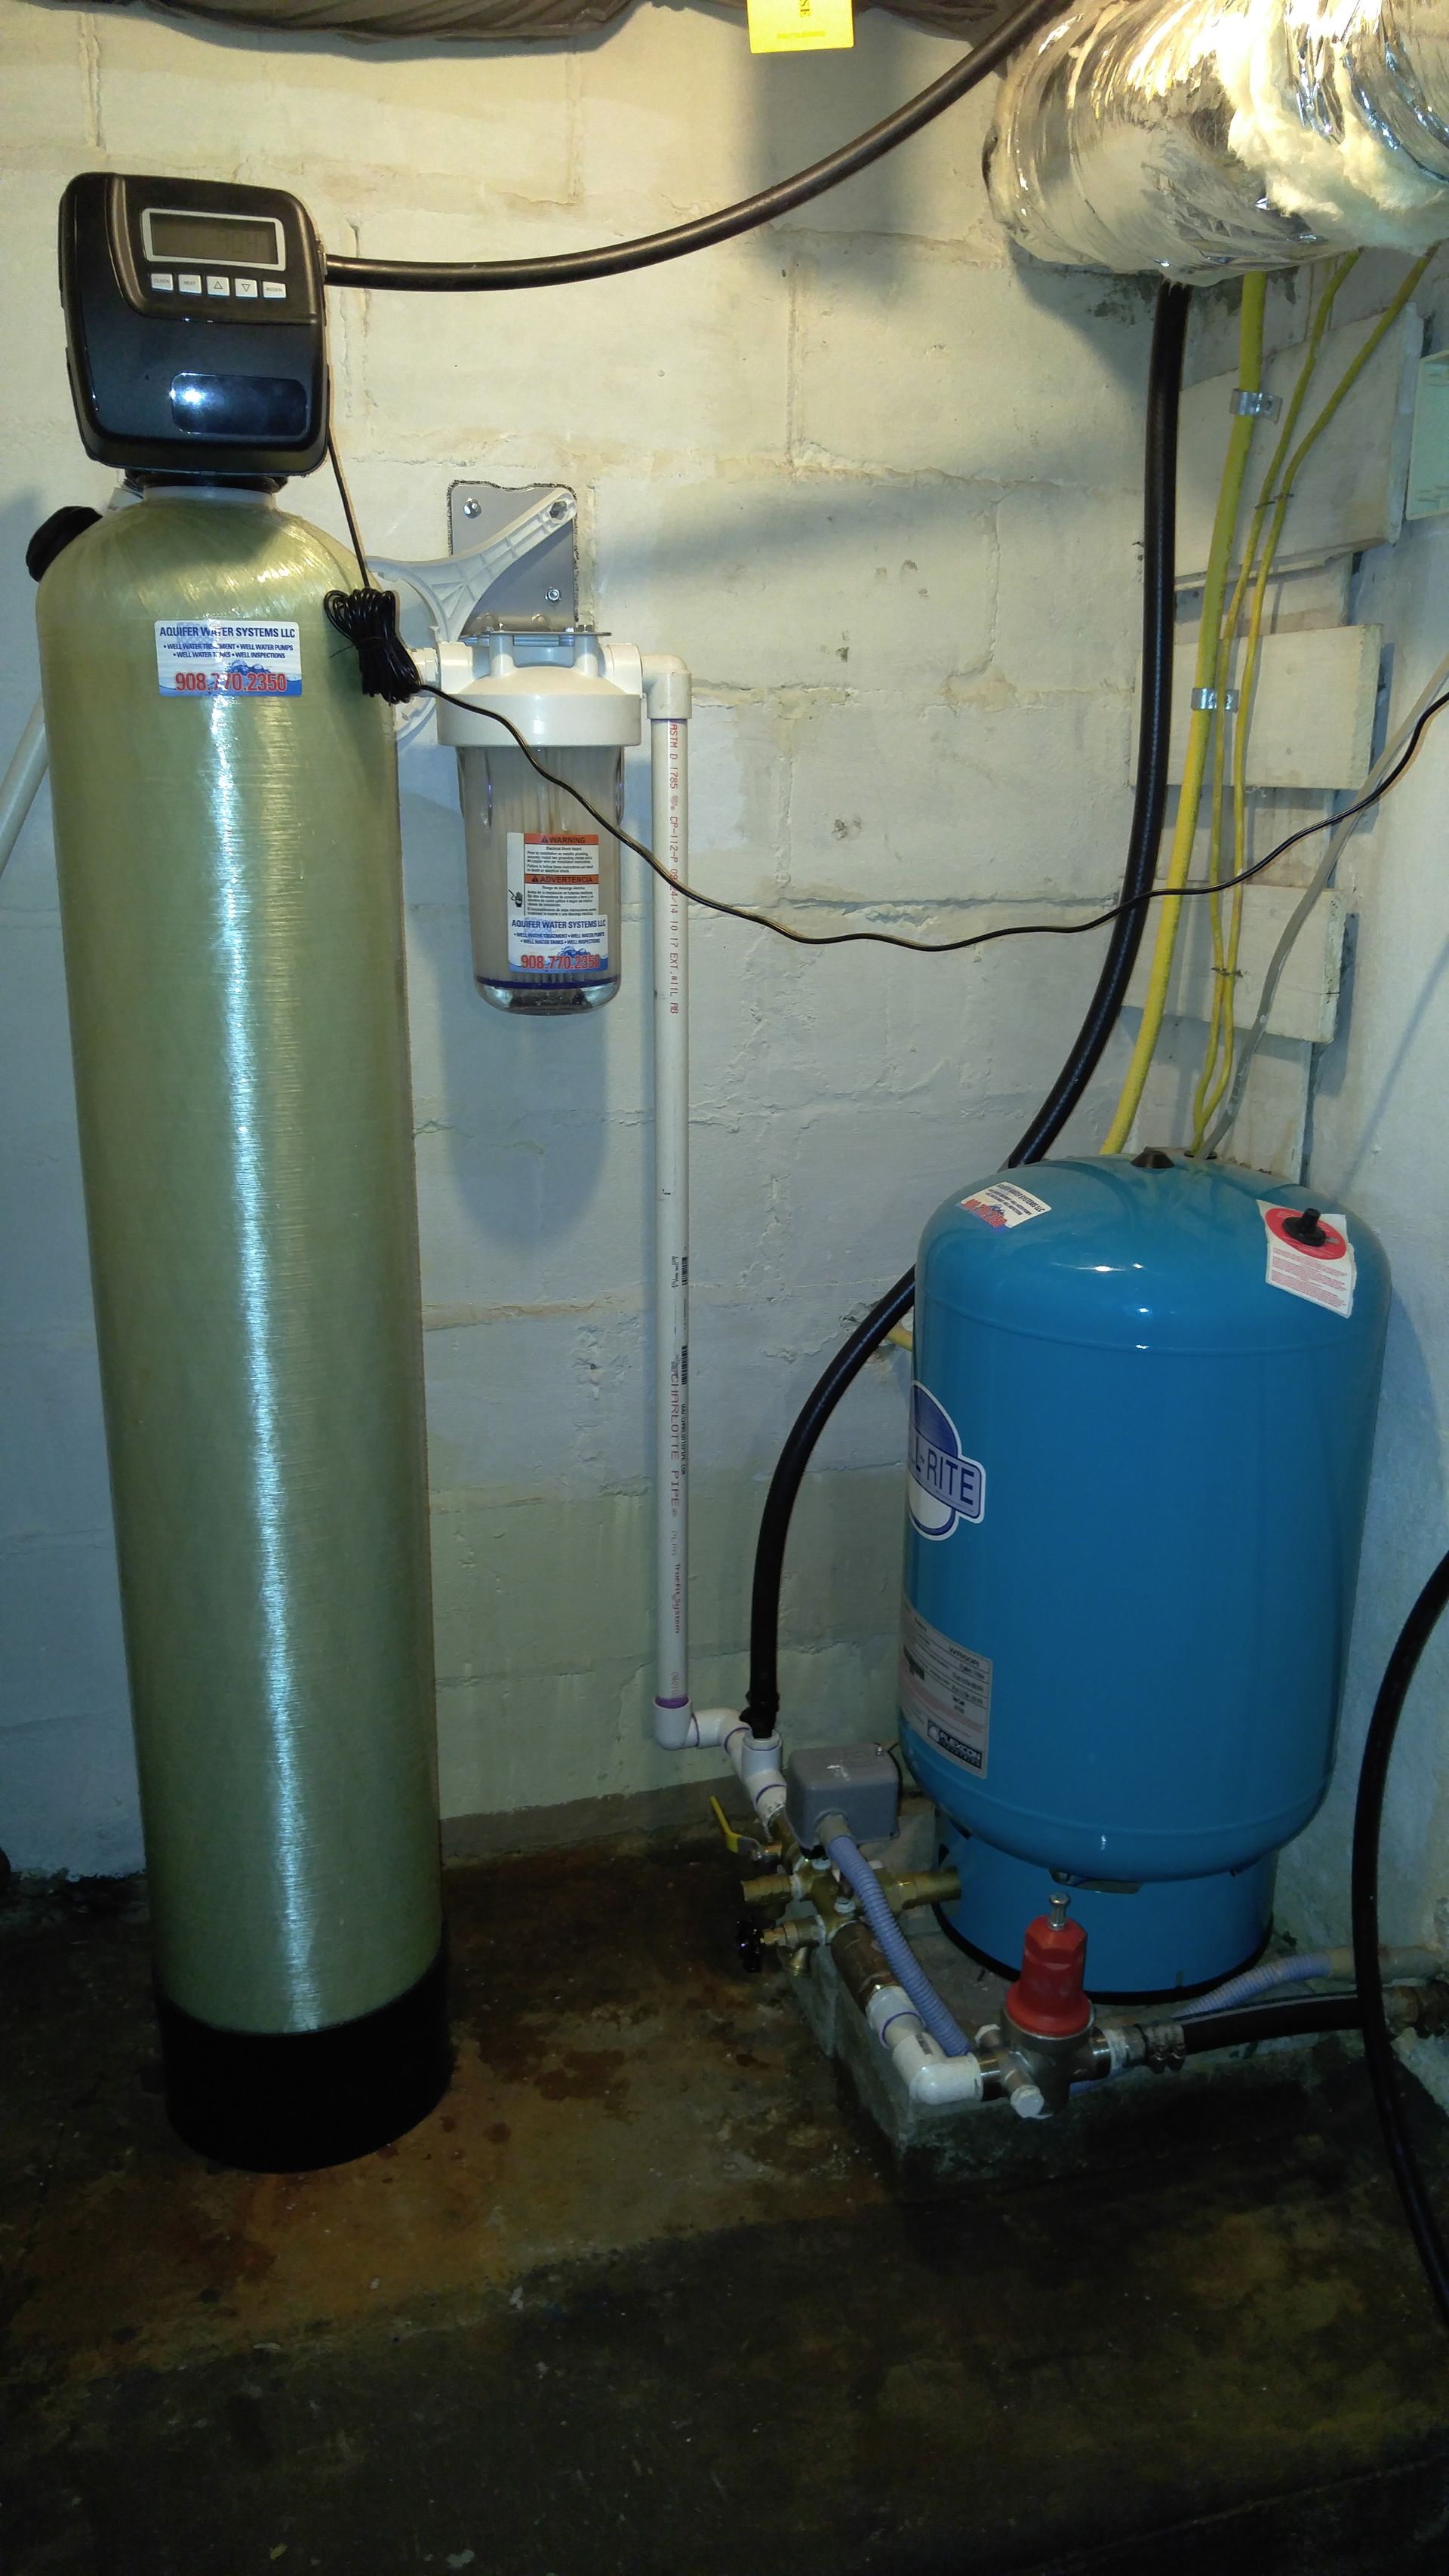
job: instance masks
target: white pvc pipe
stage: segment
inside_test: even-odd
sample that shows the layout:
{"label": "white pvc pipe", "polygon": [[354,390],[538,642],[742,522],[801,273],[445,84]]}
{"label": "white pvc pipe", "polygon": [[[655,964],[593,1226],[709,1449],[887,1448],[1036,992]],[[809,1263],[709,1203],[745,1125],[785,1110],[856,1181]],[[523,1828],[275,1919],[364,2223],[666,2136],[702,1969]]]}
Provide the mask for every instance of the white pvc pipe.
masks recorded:
{"label": "white pvc pipe", "polygon": [[677,1750],[700,1741],[688,1691],[688,1165],[689,1121],[687,904],[668,880],[687,875],[689,673],[675,657],[644,657],[643,670],[651,739],[652,847],[669,877],[653,874],[653,918],[655,1461],[656,1515],[654,1728],[658,1743]]}
{"label": "white pvc pipe", "polygon": [[878,2039],[888,2051],[913,2102],[935,2108],[978,2103],[984,2098],[984,2079],[981,2064],[973,2052],[949,2058],[926,2029],[908,1996],[898,1985],[877,1988],[867,2006],[867,2018]]}
{"label": "white pvc pipe", "polygon": [[8,862],[46,770],[49,757],[41,702],[37,699],[0,786],[0,875]]}

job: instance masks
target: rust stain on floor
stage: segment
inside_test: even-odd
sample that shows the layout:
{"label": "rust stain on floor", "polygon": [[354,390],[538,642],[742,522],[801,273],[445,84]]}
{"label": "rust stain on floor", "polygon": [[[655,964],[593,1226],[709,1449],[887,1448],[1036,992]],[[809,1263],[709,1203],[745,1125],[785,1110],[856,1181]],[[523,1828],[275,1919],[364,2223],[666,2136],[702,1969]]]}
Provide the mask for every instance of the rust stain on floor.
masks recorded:
{"label": "rust stain on floor", "polygon": [[[782,2562],[862,2576],[1220,2576],[1225,2563],[1282,2576],[1442,2576],[1449,2563],[1449,2356],[1398,2212],[1359,2067],[1344,2046],[1196,2091],[1150,2077],[1065,2115],[1049,2172],[1010,2122],[978,2173],[912,2157],[895,2168],[807,2034],[783,1979],[743,1976],[734,1953],[735,1878],[718,1845],[687,1840],[475,1865],[449,1873],[457,2076],[438,2112],[381,2154],[313,2176],[247,2177],[204,2165],[169,2134],[159,2097],[145,1920],[135,1887],[68,1888],[0,1917],[0,2248],[11,2363],[0,2429],[0,2542],[7,2576],[428,2576],[763,2576]],[[1445,2131],[1425,2102],[1412,2107],[1436,2190],[1449,2195]]]}
{"label": "rust stain on floor", "polygon": [[[843,2120],[837,2090],[778,1981],[741,1977],[727,1945],[735,1908],[731,1873],[711,1848],[625,1849],[459,1868],[447,1877],[457,2071],[441,2109],[383,2153],[317,2175],[249,2177],[205,2166],[170,2136],[156,2088],[144,1921],[114,1917],[103,1925],[60,1898],[55,1920],[10,1945],[0,2049],[28,2078],[3,2180],[3,2235],[15,2360],[53,2380],[193,2362],[242,2345],[284,2345],[387,2317],[394,2333],[462,2314],[542,2263],[777,2219],[843,2216],[879,2203],[887,2185],[860,2128]],[[87,2086],[70,2025],[79,2014],[106,2051]],[[58,2119],[35,2120],[59,2095],[69,2096]],[[26,2008],[39,1985],[49,1989],[43,2015]]]}

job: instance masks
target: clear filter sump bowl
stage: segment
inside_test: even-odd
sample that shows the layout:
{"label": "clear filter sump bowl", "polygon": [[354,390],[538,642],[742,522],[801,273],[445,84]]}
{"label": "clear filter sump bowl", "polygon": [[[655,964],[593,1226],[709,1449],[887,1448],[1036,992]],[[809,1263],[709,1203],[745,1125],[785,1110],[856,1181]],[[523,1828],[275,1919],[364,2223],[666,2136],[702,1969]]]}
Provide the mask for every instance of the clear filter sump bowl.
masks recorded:
{"label": "clear filter sump bowl", "polygon": [[[479,992],[495,1007],[513,1012],[554,1015],[598,1008],[613,998],[621,982],[619,841],[561,788],[541,779],[520,750],[512,746],[459,751],[460,791],[465,826],[474,975]],[[547,766],[573,786],[602,814],[622,815],[623,757],[620,748],[548,749]]]}

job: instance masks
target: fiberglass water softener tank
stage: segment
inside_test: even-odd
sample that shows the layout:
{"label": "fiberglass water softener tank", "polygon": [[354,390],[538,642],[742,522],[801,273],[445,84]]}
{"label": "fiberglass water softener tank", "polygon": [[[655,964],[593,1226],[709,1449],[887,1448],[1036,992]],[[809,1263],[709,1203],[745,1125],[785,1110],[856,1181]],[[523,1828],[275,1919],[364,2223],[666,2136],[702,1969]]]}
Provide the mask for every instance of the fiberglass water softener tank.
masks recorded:
{"label": "fiberglass water softener tank", "polygon": [[390,710],[362,693],[356,657],[324,617],[323,594],[356,578],[348,555],[255,491],[158,487],[79,536],[43,574],[38,609],[77,1101],[169,2111],[184,2138],[229,2163],[289,2169],[362,2153],[430,2109],[448,2079],[433,1738],[432,1654],[416,1215],[405,1011],[396,766]]}
{"label": "fiberglass water softener tank", "polygon": [[1087,1980],[1094,1993],[1144,1995],[1213,1983],[1254,1957],[1269,1930],[1277,1851],[1315,1814],[1329,1775],[1357,1568],[1389,1295],[1382,1247],[1356,1218],[1310,1212],[1307,1193],[1244,1170],[1150,1155],[1047,1164],[990,1181],[943,1206],[925,1231],[917,1276],[901,1678],[902,1749],[935,1804],[963,1893],[942,1919],[970,1950],[1003,1967],[1018,1960],[1025,1926],[1063,1886],[1088,1934]]}

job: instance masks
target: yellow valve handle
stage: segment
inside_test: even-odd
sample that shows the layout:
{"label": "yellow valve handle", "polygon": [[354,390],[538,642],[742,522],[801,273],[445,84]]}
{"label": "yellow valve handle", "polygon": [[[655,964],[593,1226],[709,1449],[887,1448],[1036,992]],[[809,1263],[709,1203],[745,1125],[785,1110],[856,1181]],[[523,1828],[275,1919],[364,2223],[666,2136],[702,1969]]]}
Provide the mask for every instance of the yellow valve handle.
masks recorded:
{"label": "yellow valve handle", "polygon": [[710,1800],[710,1808],[731,1856],[738,1856],[743,1842],[748,1841],[751,1854],[758,1848],[752,1838],[744,1836],[730,1824],[717,1798],[712,1796]]}

